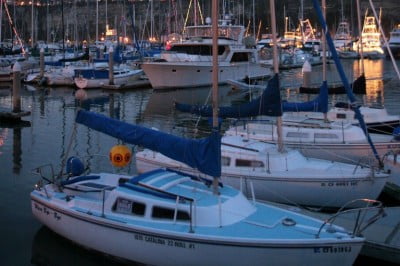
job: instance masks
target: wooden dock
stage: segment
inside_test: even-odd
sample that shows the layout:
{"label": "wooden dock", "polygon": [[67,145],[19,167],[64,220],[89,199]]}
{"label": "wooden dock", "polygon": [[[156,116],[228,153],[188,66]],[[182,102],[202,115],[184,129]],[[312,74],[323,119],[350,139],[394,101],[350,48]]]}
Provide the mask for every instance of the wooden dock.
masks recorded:
{"label": "wooden dock", "polygon": [[22,117],[28,116],[32,113],[30,111],[26,111],[16,112],[8,111],[2,108],[0,108],[0,121],[10,121],[8,122],[16,121],[16,122],[20,121]]}

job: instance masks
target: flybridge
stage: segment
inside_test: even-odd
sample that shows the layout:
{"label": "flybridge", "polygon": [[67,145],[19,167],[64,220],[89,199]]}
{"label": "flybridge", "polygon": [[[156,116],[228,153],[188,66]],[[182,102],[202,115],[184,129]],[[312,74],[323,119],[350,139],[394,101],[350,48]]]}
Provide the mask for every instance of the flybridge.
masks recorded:
{"label": "flybridge", "polygon": [[[239,25],[231,25],[223,24],[218,26],[218,38],[224,38],[239,41],[243,38],[244,31],[244,27]],[[187,26],[185,29],[186,34],[188,38],[195,37],[208,38],[212,38],[212,26],[210,25],[201,25],[197,26]]]}

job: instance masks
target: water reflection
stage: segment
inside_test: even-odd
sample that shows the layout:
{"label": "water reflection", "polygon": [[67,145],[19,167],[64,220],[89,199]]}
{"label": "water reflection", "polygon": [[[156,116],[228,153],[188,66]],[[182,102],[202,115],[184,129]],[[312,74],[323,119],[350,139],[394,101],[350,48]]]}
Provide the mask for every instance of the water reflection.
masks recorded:
{"label": "water reflection", "polygon": [[22,164],[21,157],[22,153],[21,142],[21,128],[14,128],[13,133],[13,171],[15,174],[19,174]]}
{"label": "water reflection", "polygon": [[[172,114],[174,110],[174,103],[178,102],[196,105],[211,105],[211,87],[201,87],[199,88],[192,88],[176,90],[156,90],[152,92],[147,104],[147,106],[144,115],[150,115],[159,114],[163,115],[168,114]],[[225,85],[227,86],[219,86],[219,95],[218,99],[220,106],[225,105],[230,103],[230,102],[243,97],[239,90],[234,90],[231,86]]]}
{"label": "water reflection", "polygon": [[[192,88],[177,90],[157,90],[152,92],[148,100],[146,108],[143,114],[144,122],[145,126],[150,127],[155,127],[167,133],[183,136],[191,136],[208,132],[210,131],[210,125],[206,119],[200,119],[200,116],[180,112],[175,110],[174,103],[177,102],[198,105],[211,105],[211,87],[202,87],[200,88]],[[219,89],[218,101],[220,106],[225,106],[244,101],[249,92],[238,89],[234,89],[230,86],[226,85],[227,86],[220,86]],[[165,118],[169,116],[169,120]]]}
{"label": "water reflection", "polygon": [[[8,135],[8,128],[0,128],[0,148],[4,145]],[[0,156],[2,155],[2,151],[0,149]]]}
{"label": "water reflection", "polygon": [[[3,233],[17,224],[26,231],[17,230],[2,251],[10,257],[17,258],[23,263],[8,263],[8,265],[29,265],[30,260],[37,265],[112,265],[118,263],[108,258],[76,246],[46,229],[41,229],[36,232],[36,226],[40,223],[32,217],[29,207],[29,193],[37,179],[30,175],[31,169],[50,162],[55,168],[57,174],[60,169],[62,159],[67,156],[78,156],[92,171],[101,172],[128,172],[134,174],[135,170],[134,164],[125,169],[114,169],[108,159],[109,149],[120,142],[118,140],[80,125],[76,129],[76,135],[72,135],[76,110],[80,107],[120,119],[129,123],[150,127],[154,127],[177,136],[197,137],[211,129],[208,121],[197,116],[176,111],[173,107],[174,101],[195,104],[210,103],[209,97],[210,88],[196,88],[172,91],[153,91],[148,89],[127,91],[113,91],[93,90],[87,91],[88,97],[84,102],[77,101],[74,96],[75,90],[71,88],[28,88],[21,92],[23,109],[31,111],[31,116],[25,119],[31,122],[31,128],[5,128],[0,124],[0,170],[3,178],[0,187],[0,202],[5,202],[2,206],[4,220]],[[400,85],[389,61],[381,59],[381,62],[371,62],[367,70],[367,82],[368,92],[365,96],[355,95],[359,100],[370,104],[383,105],[393,114],[399,114]],[[281,72],[282,98],[291,101],[303,101],[312,100],[316,95],[299,94],[297,90],[302,81],[301,69]],[[219,105],[235,104],[248,100],[247,91],[234,90],[229,86],[220,86]],[[358,75],[356,68],[357,61],[348,60],[344,66],[350,82]],[[0,106],[9,108],[12,102],[9,90],[0,90]],[[334,65],[329,65],[329,82],[340,82]],[[319,85],[322,78],[322,67],[314,67],[313,81]],[[329,95],[330,104],[347,100],[347,95]],[[72,140],[71,150],[67,151],[67,147]],[[32,254],[20,251],[32,250]]]}
{"label": "water reflection", "polygon": [[32,242],[31,255],[31,264],[39,266],[72,266],[70,265],[79,266],[103,266],[115,265],[119,266],[126,265],[139,265],[141,264],[129,263],[124,261],[120,261],[116,259],[97,252],[85,249],[58,235],[43,225],[36,233]]}

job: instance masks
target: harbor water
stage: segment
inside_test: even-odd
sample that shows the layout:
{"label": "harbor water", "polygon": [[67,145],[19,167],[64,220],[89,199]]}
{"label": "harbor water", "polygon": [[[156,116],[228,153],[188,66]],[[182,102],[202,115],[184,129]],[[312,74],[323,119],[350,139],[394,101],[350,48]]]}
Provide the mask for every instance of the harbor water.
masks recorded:
{"label": "harbor water", "polygon": [[[31,214],[30,193],[39,179],[32,169],[50,163],[57,175],[64,166],[64,161],[70,156],[79,156],[93,172],[108,171],[135,174],[134,160],[128,167],[121,169],[114,168],[108,160],[109,149],[122,142],[73,122],[77,109],[83,108],[122,120],[129,123],[157,129],[180,136],[189,137],[197,137],[206,135],[210,131],[209,120],[189,114],[180,113],[173,108],[174,102],[180,102],[201,104],[210,103],[210,87],[162,91],[154,91],[150,89],[141,89],[118,91],[95,89],[87,91],[87,99],[79,102],[75,97],[75,89],[66,87],[51,88],[22,85],[22,110],[32,112],[29,116],[22,118],[27,122],[13,125],[0,123],[0,208],[1,212],[0,227],[0,256],[2,265],[124,265],[125,263],[78,246],[55,234],[40,224]],[[400,114],[400,82],[390,59],[365,60],[365,73],[367,80],[367,95],[357,95],[358,101],[363,104],[379,107],[384,106],[390,114]],[[281,72],[282,97],[290,101],[304,101],[312,99],[316,96],[299,94],[298,89],[302,82],[301,68]],[[229,105],[248,100],[250,94],[223,84],[219,92],[219,105]],[[360,75],[359,61],[345,60],[343,64],[348,77],[351,82]],[[0,107],[11,109],[12,102],[11,91],[6,85],[2,85],[0,91]],[[322,81],[322,66],[314,66],[312,70],[311,82],[317,86]],[[328,84],[340,83],[334,64],[329,64],[328,69]],[[330,104],[340,101],[346,101],[346,95],[329,95]],[[355,264],[362,265],[366,260],[360,258]],[[222,130],[228,125],[230,121],[223,121]],[[127,145],[134,150],[139,148]]]}

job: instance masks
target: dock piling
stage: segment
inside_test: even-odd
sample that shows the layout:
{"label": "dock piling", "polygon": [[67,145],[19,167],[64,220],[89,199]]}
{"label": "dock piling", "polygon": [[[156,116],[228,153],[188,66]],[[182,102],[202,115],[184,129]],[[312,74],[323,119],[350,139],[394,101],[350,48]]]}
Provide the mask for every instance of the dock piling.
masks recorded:
{"label": "dock piling", "polygon": [[114,74],[113,70],[114,66],[113,57],[113,48],[114,47],[110,46],[109,51],[109,62],[108,60],[109,66],[109,85],[114,85]]}
{"label": "dock piling", "polygon": [[20,93],[21,87],[21,67],[18,61],[14,63],[13,70],[13,107],[12,111],[15,113],[17,113],[21,112],[21,97]]}

